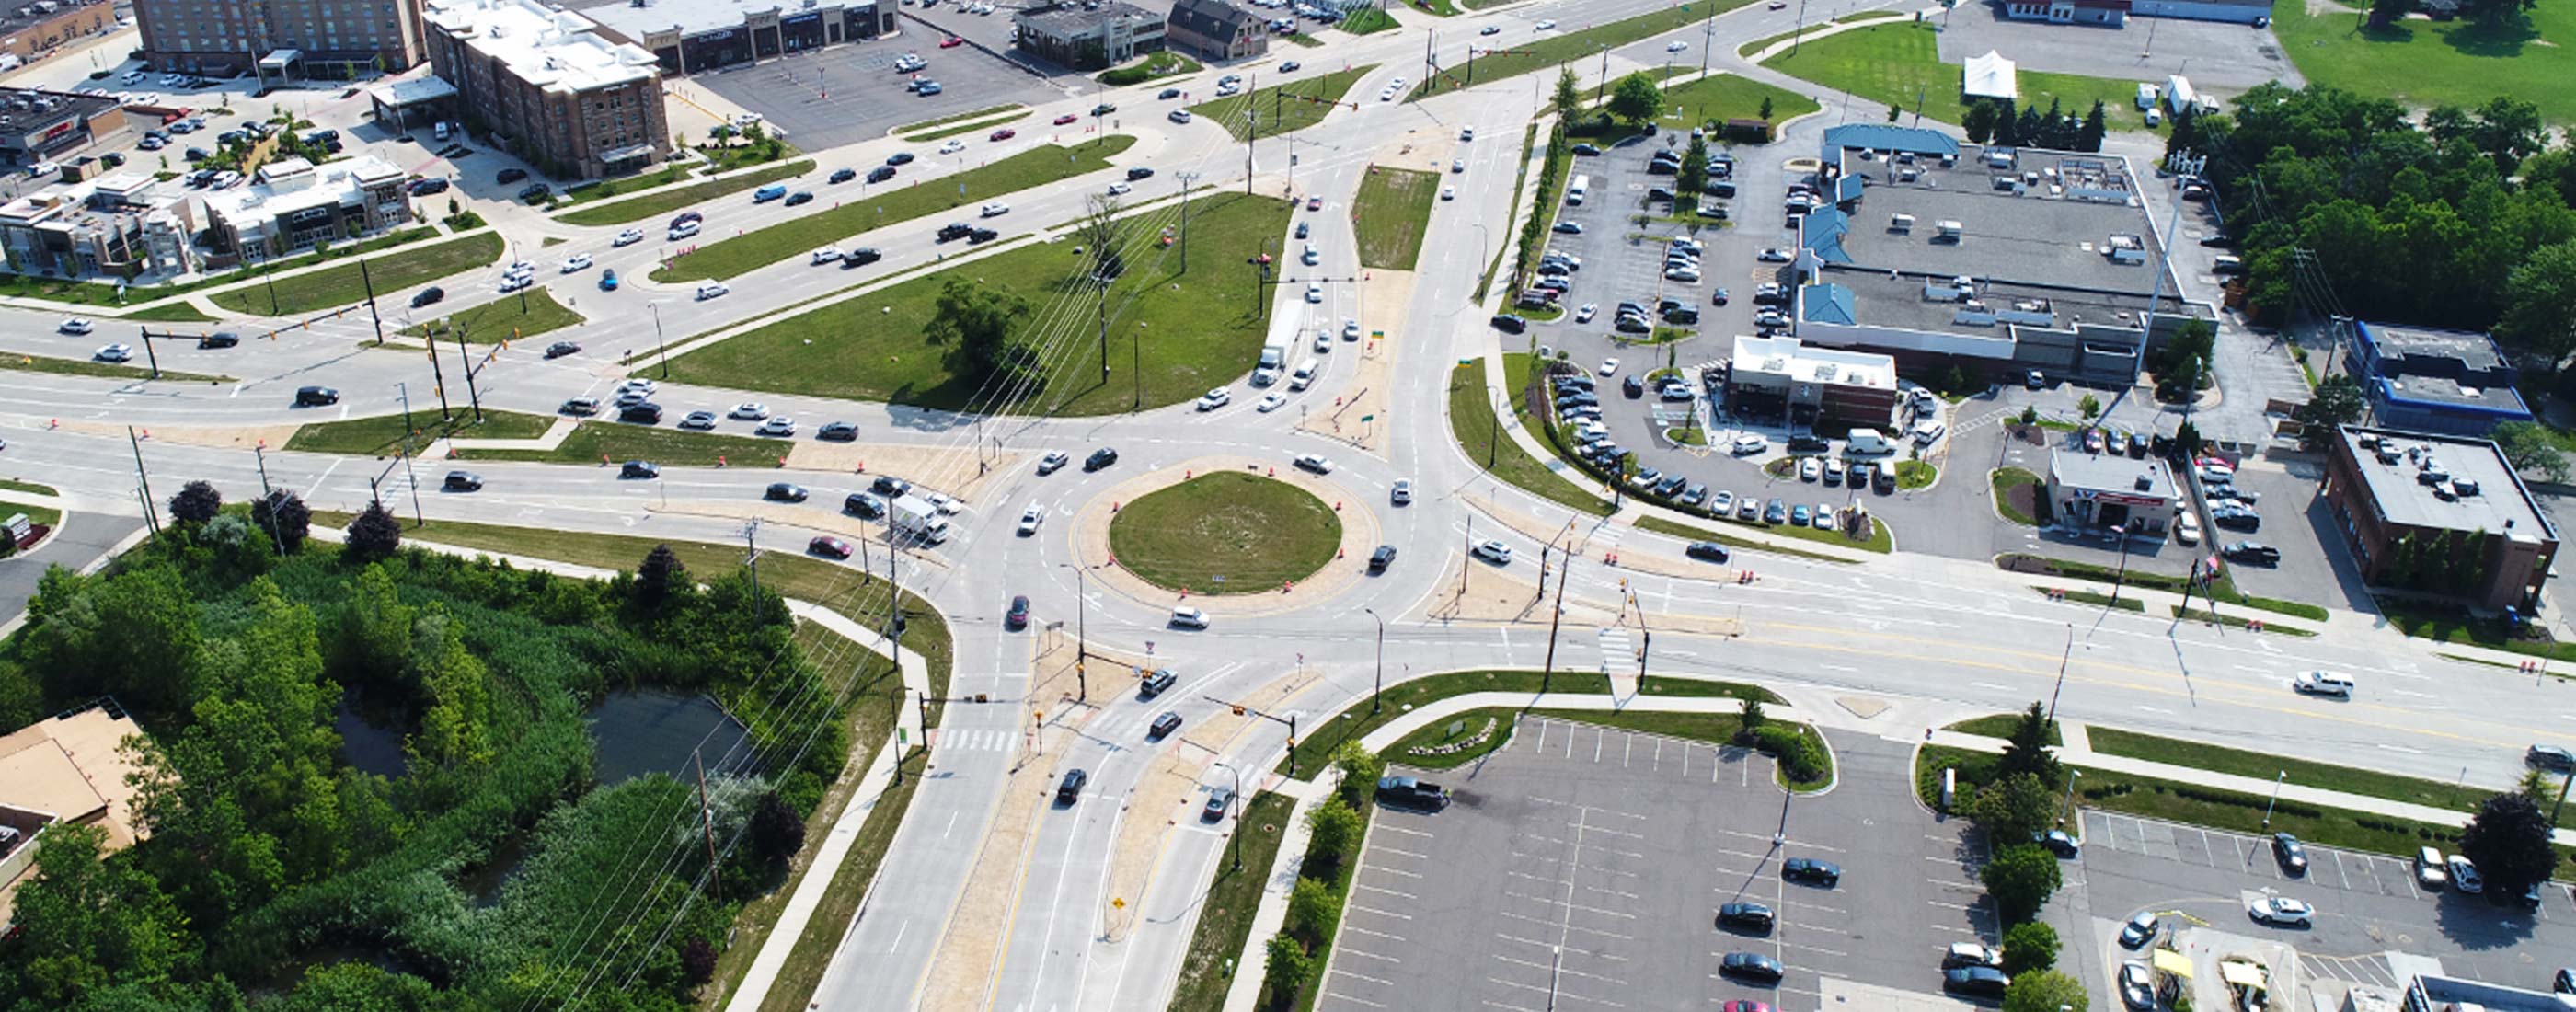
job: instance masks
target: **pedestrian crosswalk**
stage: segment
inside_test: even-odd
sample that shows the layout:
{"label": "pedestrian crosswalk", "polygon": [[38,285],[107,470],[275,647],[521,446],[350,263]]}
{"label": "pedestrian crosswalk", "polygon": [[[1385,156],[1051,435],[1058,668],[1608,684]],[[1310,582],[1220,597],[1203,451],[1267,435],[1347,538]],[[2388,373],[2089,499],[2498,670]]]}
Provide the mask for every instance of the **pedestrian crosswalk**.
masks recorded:
{"label": "pedestrian crosswalk", "polygon": [[1597,638],[1601,654],[1600,665],[1604,675],[1614,675],[1631,670],[1635,656],[1631,641],[1630,630],[1623,626],[1599,628]]}
{"label": "pedestrian crosswalk", "polygon": [[936,751],[960,751],[1011,752],[1016,748],[1019,737],[1018,732],[1006,729],[942,729],[937,732]]}

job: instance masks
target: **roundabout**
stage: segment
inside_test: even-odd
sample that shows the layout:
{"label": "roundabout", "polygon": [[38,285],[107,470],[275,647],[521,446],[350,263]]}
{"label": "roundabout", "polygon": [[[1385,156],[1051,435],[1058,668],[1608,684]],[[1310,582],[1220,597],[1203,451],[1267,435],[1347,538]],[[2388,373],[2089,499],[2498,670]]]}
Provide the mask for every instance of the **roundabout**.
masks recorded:
{"label": "roundabout", "polygon": [[1160,489],[1125,504],[1109,523],[1109,547],[1121,566],[1141,580],[1165,590],[1215,596],[1270,592],[1312,576],[1335,558],[1344,526],[1331,505],[1295,485],[1241,470],[1208,472]]}

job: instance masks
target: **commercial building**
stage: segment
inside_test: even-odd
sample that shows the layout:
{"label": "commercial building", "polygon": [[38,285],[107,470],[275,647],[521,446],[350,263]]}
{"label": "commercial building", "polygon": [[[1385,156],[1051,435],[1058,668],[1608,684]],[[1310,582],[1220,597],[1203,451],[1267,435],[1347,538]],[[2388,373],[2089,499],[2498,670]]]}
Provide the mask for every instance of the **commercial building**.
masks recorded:
{"label": "commercial building", "polygon": [[71,277],[110,277],[131,280],[184,273],[197,267],[191,241],[196,225],[191,203],[180,190],[141,173],[121,173],[90,181],[29,194],[0,205],[0,245],[10,266],[19,273]]}
{"label": "commercial building", "polygon": [[580,12],[596,22],[608,37],[648,50],[666,73],[684,75],[890,34],[897,30],[896,0],[792,0],[786,3],[743,3],[732,0],[624,0],[585,8]]}
{"label": "commercial building", "polygon": [[2357,322],[2351,323],[2350,370],[2361,379],[2373,405],[2375,422],[2391,428],[2482,436],[2504,421],[2530,421],[2533,416],[2515,388],[2519,373],[2488,335],[2482,333]]}
{"label": "commercial building", "polygon": [[2403,1001],[2404,1012],[2462,1012],[2473,1009],[2489,1012],[2565,1012],[2576,1007],[2576,999],[2563,994],[2553,994],[2461,979],[2418,974],[2409,981]]}
{"label": "commercial building", "polygon": [[112,0],[37,0],[7,11],[0,18],[0,55],[27,60],[38,58],[63,45],[84,37],[118,30]]}
{"label": "commercial building", "polygon": [[284,74],[288,76],[342,75],[363,69],[400,72],[426,59],[421,0],[136,0],[133,6],[147,60],[158,70],[217,76]]}
{"label": "commercial building", "polygon": [[455,101],[470,132],[494,138],[543,172],[556,178],[575,179],[634,173],[668,157],[672,142],[656,57],[640,47],[603,37],[589,18],[529,0],[444,0],[431,8],[431,62],[440,77],[456,89]]}
{"label": "commercial building", "polygon": [[116,98],[31,89],[0,88],[0,165],[22,168],[53,160],[103,142],[127,140],[131,130],[127,116]]}
{"label": "commercial building", "polygon": [[111,703],[102,702],[57,715],[0,737],[0,927],[8,923],[16,889],[33,870],[34,852],[43,845],[42,832],[55,825],[92,825],[104,831],[106,851],[123,850],[149,834],[134,819],[130,804],[137,789],[128,778],[139,771],[119,747],[128,738],[142,735],[141,727]]}
{"label": "commercial building", "polygon": [[1085,0],[1081,3],[1053,3],[1027,9],[1013,15],[1016,47],[1038,57],[1079,70],[1098,70],[1126,61],[1139,54],[1160,51],[1166,44],[1166,18],[1117,0]]}
{"label": "commercial building", "polygon": [[1239,60],[1267,54],[1269,34],[1261,17],[1223,0],[1176,0],[1167,21],[1166,36],[1169,45],[1211,61]]}
{"label": "commercial building", "polygon": [[2053,379],[2127,386],[2140,370],[2142,358],[2188,320],[2215,320],[2214,306],[2184,301],[2164,267],[2165,251],[2125,161],[2117,156],[1969,146],[1927,131],[1874,126],[1827,130],[1825,170],[1811,181],[1817,204],[1791,206],[1784,212],[1798,232],[1796,334],[1806,343],[1887,353],[1911,375],[1940,375],[1951,369],[2001,382],[2035,370]]}
{"label": "commercial building", "polygon": [[2495,444],[2485,439],[2346,425],[2329,442],[2324,496],[2367,584],[2452,598],[2479,609],[2526,608],[2536,598],[2559,545],[2553,525]]}
{"label": "commercial building", "polygon": [[2155,457],[2133,458],[2115,452],[2091,453],[2062,447],[2052,451],[2046,488],[2056,523],[2080,529],[2103,530],[2116,527],[2133,537],[2162,537],[2175,513],[2178,488],[2165,461]]}
{"label": "commercial building", "polygon": [[1786,425],[1836,429],[1860,427],[1892,430],[1899,421],[1901,400],[1894,362],[1888,355],[1806,346],[1794,337],[1737,336],[1725,373],[1725,402],[1740,414],[1756,418],[1778,417]]}
{"label": "commercial building", "polygon": [[2083,24],[2119,27],[2124,25],[2132,10],[2132,0],[2005,0],[2000,9],[2007,18],[2062,24]]}
{"label": "commercial building", "polygon": [[206,244],[210,266],[227,267],[244,262],[271,259],[308,250],[319,244],[357,238],[406,224],[413,219],[404,171],[374,156],[361,156],[318,166],[299,158],[281,159],[260,167],[252,184],[207,195],[204,200],[208,218]]}
{"label": "commercial building", "polygon": [[2260,26],[2268,25],[2272,6],[2267,0],[2134,0],[2130,7],[2133,13],[2140,16],[2231,22]]}

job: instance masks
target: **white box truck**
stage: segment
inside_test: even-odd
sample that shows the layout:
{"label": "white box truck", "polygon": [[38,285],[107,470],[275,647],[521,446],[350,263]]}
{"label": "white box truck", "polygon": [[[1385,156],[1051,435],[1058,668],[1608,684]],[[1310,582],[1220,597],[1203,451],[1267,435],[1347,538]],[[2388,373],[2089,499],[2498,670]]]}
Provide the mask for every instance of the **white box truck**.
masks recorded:
{"label": "white box truck", "polygon": [[949,533],[949,522],[928,499],[907,493],[894,499],[889,512],[889,522],[895,531],[924,543],[934,545],[944,543]]}
{"label": "white box truck", "polygon": [[2197,111],[2198,99],[2196,93],[2188,79],[2181,75],[2171,75],[2168,80],[2165,95],[2172,112],[2178,115]]}
{"label": "white box truck", "polygon": [[2137,84],[2135,102],[2137,109],[2143,111],[2155,108],[2160,98],[2160,94],[2157,86],[2151,83],[2141,82]]}

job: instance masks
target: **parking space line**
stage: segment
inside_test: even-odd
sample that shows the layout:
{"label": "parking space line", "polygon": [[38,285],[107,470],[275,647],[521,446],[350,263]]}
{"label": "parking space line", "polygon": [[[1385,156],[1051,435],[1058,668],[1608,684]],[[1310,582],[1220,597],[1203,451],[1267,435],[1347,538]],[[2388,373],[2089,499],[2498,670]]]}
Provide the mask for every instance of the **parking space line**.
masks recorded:
{"label": "parking space line", "polygon": [[2340,852],[2328,851],[2334,856],[2339,876],[2345,890],[2350,891],[2351,887],[2348,871],[2343,862]]}
{"label": "parking space line", "polygon": [[[1387,987],[1396,986],[1390,981],[1371,977],[1335,967],[1331,972],[1336,975],[1346,976]],[[1337,946],[1337,950],[1341,948]]]}
{"label": "parking space line", "polygon": [[1576,1001],[1601,1005],[1612,1008],[1626,1008],[1623,1003],[1576,994],[1560,988],[1553,989],[1488,977],[1489,981],[1509,987],[1551,994],[1557,1007],[1563,1007],[1563,1002]]}
{"label": "parking space line", "polygon": [[1335,951],[1339,954],[1364,957],[1381,960],[1386,962],[1400,964],[1402,961],[1396,957],[1386,955],[1379,953],[1353,949],[1347,946],[1336,946]]}
{"label": "parking space line", "polygon": [[1346,904],[1345,909],[1350,912],[1375,914],[1405,920],[1411,920],[1413,915],[1380,910],[1355,904]]}
{"label": "parking space line", "polygon": [[1569,910],[1576,910],[1629,920],[1636,920],[1635,914],[1574,903],[1567,899],[1534,896],[1509,892],[1501,894],[1508,898],[1520,899],[1557,906],[1561,906]]}
{"label": "parking space line", "polygon": [[1508,1012],[1542,1012],[1542,1010],[1500,1002],[1489,999],[1483,999],[1482,1004],[1495,1009],[1508,1010]]}
{"label": "parking space line", "polygon": [[[1599,929],[1595,929],[1577,925],[1566,925],[1567,930],[1604,937],[1610,939],[1622,941],[1634,941],[1633,936]],[[1494,911],[1497,915],[1544,925],[1554,926],[1555,922],[1530,915],[1504,910]]]}
{"label": "parking space line", "polygon": [[1820,954],[1832,957],[1848,957],[1850,953],[1820,947],[1782,941],[1781,947]]}
{"label": "parking space line", "polygon": [[1428,860],[1426,855],[1417,852],[1407,851],[1382,844],[1371,848],[1373,855],[1377,853],[1389,853],[1412,858]]}
{"label": "parking space line", "polygon": [[1571,968],[1536,962],[1493,953],[1491,957],[1504,962],[1574,977],[1582,977],[1622,986],[1628,984],[1625,980],[1577,970]]}
{"label": "parking space line", "polygon": [[1417,879],[1423,878],[1422,874],[1381,866],[1368,869],[1372,871],[1381,872]]}
{"label": "parking space line", "polygon": [[[1359,998],[1345,994],[1326,992],[1321,997],[1352,1002],[1374,1008],[1388,1008],[1384,1004]],[[1345,975],[1355,977],[1360,977],[1356,974],[1351,974],[1346,971],[1334,971]]]}
{"label": "parking space line", "polygon": [[1377,827],[1378,829],[1418,837],[1429,838],[1434,835],[1428,832],[1389,824]]}
{"label": "parking space line", "polygon": [[1622,767],[1627,768],[1630,764],[1633,752],[1633,744],[1636,739],[1636,735],[1628,735],[1623,748]]}
{"label": "parking space line", "polygon": [[1384,894],[1410,900],[1419,899],[1413,894],[1354,882],[1354,889]]}

